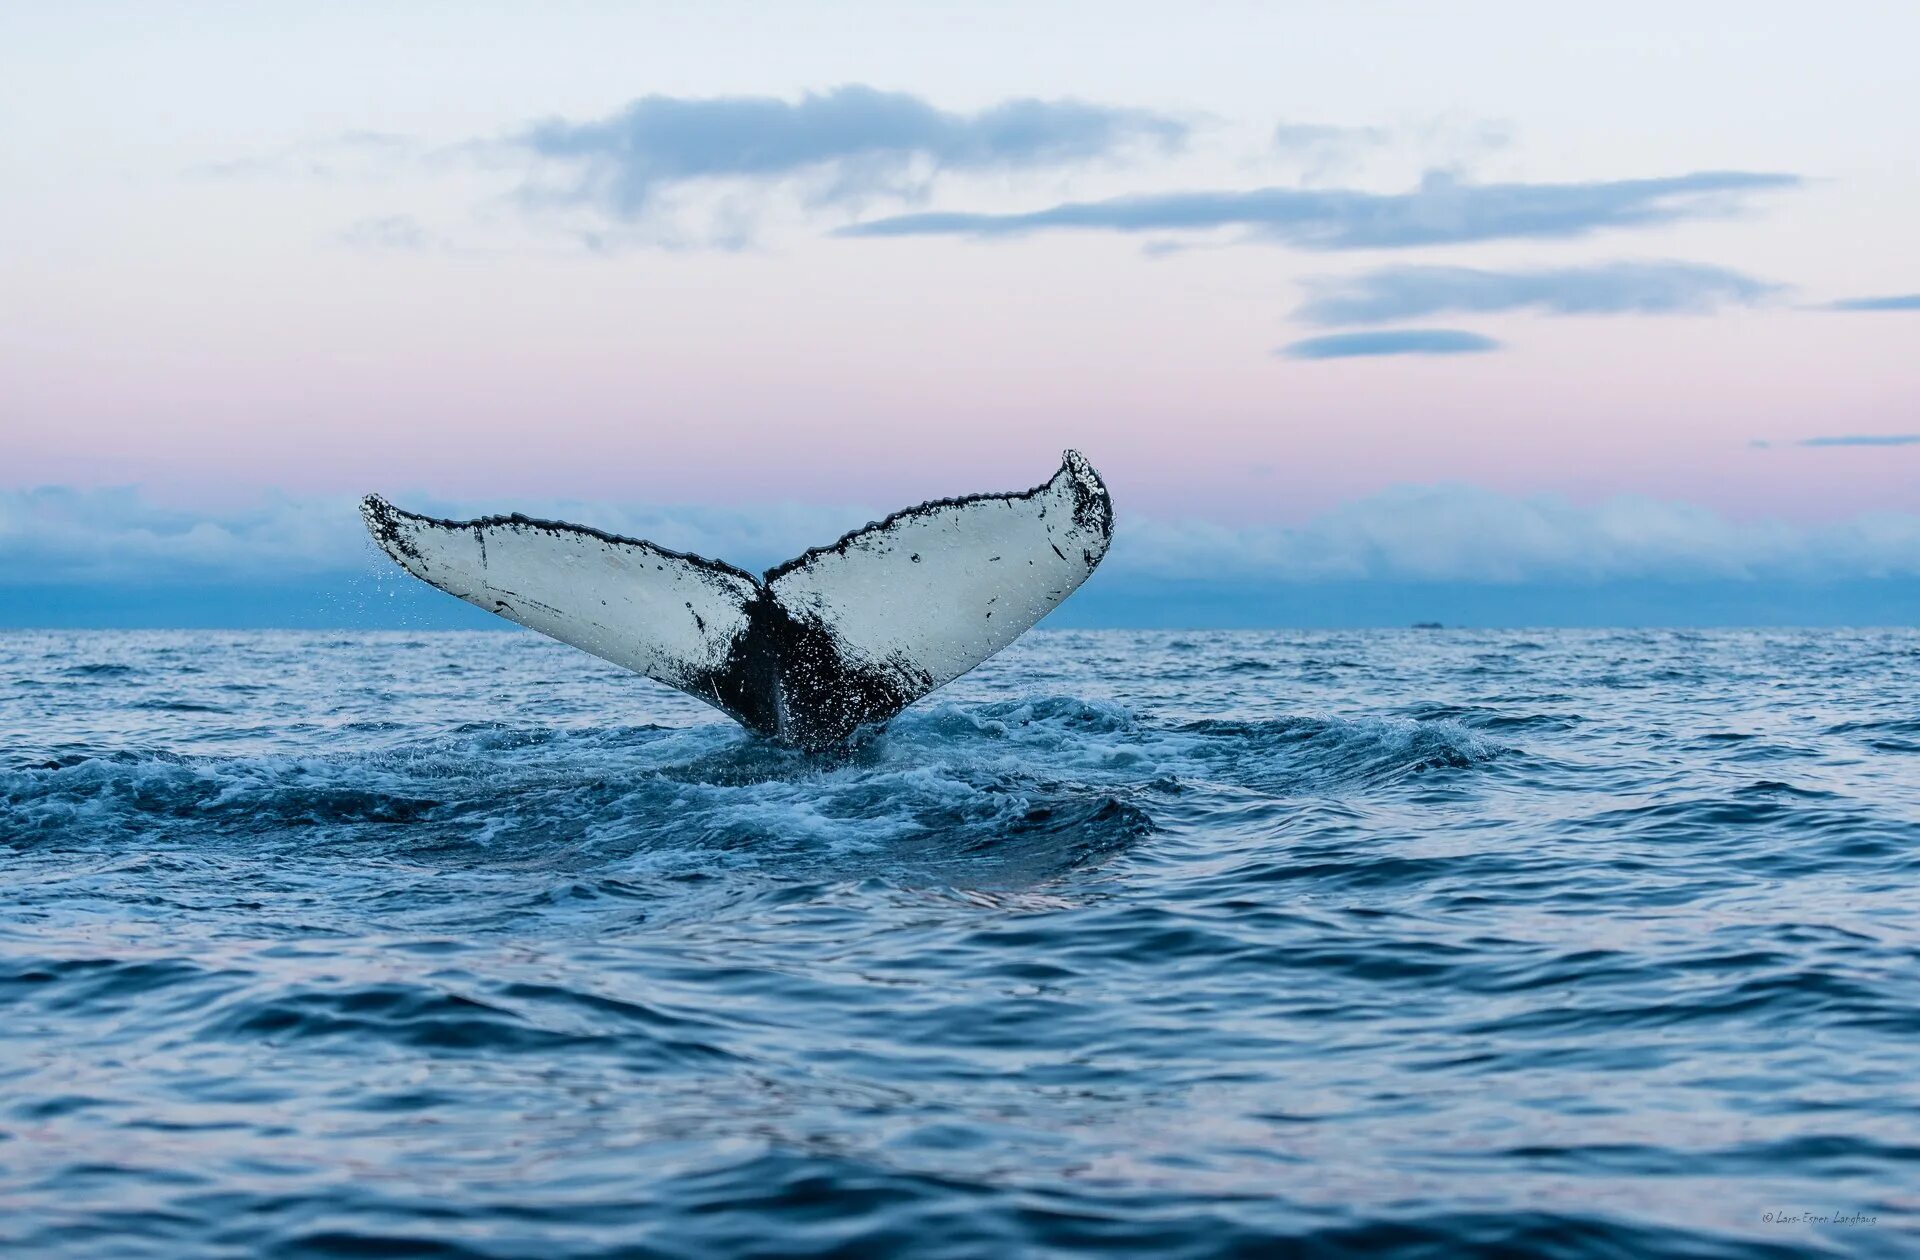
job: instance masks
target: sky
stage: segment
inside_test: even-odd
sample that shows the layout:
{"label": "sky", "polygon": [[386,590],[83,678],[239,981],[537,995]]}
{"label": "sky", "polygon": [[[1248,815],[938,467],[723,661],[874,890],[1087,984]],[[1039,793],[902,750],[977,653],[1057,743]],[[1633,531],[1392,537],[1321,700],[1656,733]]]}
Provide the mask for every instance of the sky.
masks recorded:
{"label": "sky", "polygon": [[1910,66],[1920,8],[1899,4],[1501,4],[975,4],[73,4],[0,8],[0,624],[474,624],[453,600],[396,587],[362,539],[352,501],[367,490],[442,512],[542,511],[746,563],[769,563],[919,499],[1044,481],[1069,445],[1087,453],[1113,489],[1119,526],[1112,558],[1060,616],[1066,624],[1911,623],[1920,617],[1920,131]]}

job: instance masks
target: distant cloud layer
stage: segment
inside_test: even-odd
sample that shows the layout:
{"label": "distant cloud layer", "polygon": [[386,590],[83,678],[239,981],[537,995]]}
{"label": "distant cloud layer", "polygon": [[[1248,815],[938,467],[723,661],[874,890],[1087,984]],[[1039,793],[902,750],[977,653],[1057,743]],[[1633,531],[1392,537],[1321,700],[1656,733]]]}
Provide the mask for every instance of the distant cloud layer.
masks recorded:
{"label": "distant cloud layer", "polygon": [[345,496],[293,499],[278,496],[254,508],[202,513],[155,505],[130,488],[91,489],[47,488],[0,492],[0,583],[187,582],[211,578],[230,580],[305,574],[353,566],[363,550],[346,527],[356,502]]}
{"label": "distant cloud layer", "polygon": [[[1628,496],[1587,508],[1553,497],[1518,498],[1464,485],[1398,487],[1339,507],[1301,525],[1247,528],[1131,517],[1123,521],[1104,571],[1163,582],[1232,579],[1256,584],[1343,581],[1575,582],[1638,579],[1792,579],[1824,581],[1920,577],[1920,514],[1881,514],[1822,526],[1730,521],[1705,508]],[[0,585],[120,585],[137,588],[184,584],[317,581],[326,574],[395,574],[367,543],[352,498],[277,499],[252,510],[197,514],[157,507],[130,490],[0,492]],[[555,502],[423,503],[413,505],[461,518],[481,509],[511,509],[576,521],[751,566],[763,566],[834,537],[872,515],[855,509],[784,505],[751,511],[701,507],[656,508]]]}
{"label": "distant cloud layer", "polygon": [[1401,486],[1343,505],[1300,526],[1236,529],[1196,522],[1140,522],[1118,531],[1110,563],[1124,570],[1171,579],[1223,576],[1288,581],[1446,581],[1502,583],[1638,580],[1846,580],[1920,576],[1920,514],[1879,514],[1816,527],[1769,521],[1735,523],[1706,508],[1627,495],[1587,508],[1554,496],[1520,498],[1465,485]]}
{"label": "distant cloud layer", "polygon": [[1804,447],[1890,447],[1920,445],[1920,434],[1887,434],[1883,435],[1844,435],[1812,437],[1801,441],[1797,444]]}
{"label": "distant cloud layer", "polygon": [[[251,508],[199,513],[151,504],[134,489],[43,488],[0,492],[0,582],[176,582],[277,579],[356,569],[384,572],[384,565],[368,542],[354,496],[299,497],[275,496]],[[619,534],[748,565],[770,565],[812,545],[828,541],[869,518],[856,510],[786,504],[752,512],[696,506],[632,507],[558,500],[464,503],[400,495],[403,505],[457,520],[508,509],[552,519],[573,520]]]}
{"label": "distant cloud layer", "polygon": [[644,217],[664,190],[693,181],[724,179],[771,180],[806,177],[817,200],[849,200],[892,190],[928,171],[1047,167],[1105,157],[1137,145],[1170,150],[1185,141],[1188,124],[1167,115],[1069,100],[1014,99],[971,114],[943,111],[914,95],[852,84],[790,101],[774,97],[641,97],[610,117],[582,122],[555,120],[537,123],[510,139],[509,144],[563,169],[565,178],[542,195],[596,206],[618,221]]}
{"label": "distant cloud layer", "polygon": [[1751,305],[1782,291],[1782,287],[1729,269],[1681,262],[1624,261],[1590,266],[1514,271],[1500,271],[1448,266],[1406,266],[1381,269],[1354,276],[1321,278],[1308,281],[1309,299],[1295,311],[1296,318],[1320,325],[1385,323],[1449,313],[1491,313],[1526,309],[1563,315],[1704,313],[1725,305]]}
{"label": "distant cloud layer", "polygon": [[1838,300],[1828,304],[1826,309],[1835,311],[1858,312],[1920,311],[1920,294],[1906,294],[1871,297],[1864,297]]}
{"label": "distant cloud layer", "polygon": [[1000,238],[1048,230],[1092,230],[1134,233],[1245,227],[1261,238],[1308,249],[1398,248],[1503,239],[1576,237],[1604,229],[1654,226],[1735,212],[1749,194],[1794,187],[1802,181],[1792,174],[1730,172],[1700,172],[1665,178],[1556,184],[1472,184],[1434,173],[1409,193],[1382,194],[1349,189],[1264,188],[1244,191],[1206,191],[1147,194],[1059,205],[1026,213],[925,212],[872,220],[841,229],[840,235],[862,237],[957,235]]}
{"label": "distant cloud layer", "polygon": [[1491,351],[1500,348],[1500,342],[1483,335],[1463,330],[1433,329],[1405,329],[1328,335],[1294,342],[1277,351],[1285,357],[1310,360],[1398,355],[1448,355]]}

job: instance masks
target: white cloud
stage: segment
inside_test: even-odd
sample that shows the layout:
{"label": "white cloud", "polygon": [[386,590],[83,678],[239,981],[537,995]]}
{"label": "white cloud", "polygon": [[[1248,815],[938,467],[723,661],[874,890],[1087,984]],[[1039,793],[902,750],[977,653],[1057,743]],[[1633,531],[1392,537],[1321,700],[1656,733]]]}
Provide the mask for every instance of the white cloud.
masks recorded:
{"label": "white cloud", "polygon": [[[1336,508],[1301,525],[1234,529],[1201,521],[1162,521],[1122,515],[1107,570],[1139,579],[1227,578],[1278,583],[1366,580],[1506,583],[1664,579],[1852,579],[1920,576],[1920,515],[1887,513],[1809,527],[1776,521],[1740,523],[1695,505],[1624,496],[1587,508],[1553,497],[1518,498],[1464,485],[1398,487]],[[0,491],[0,583],[147,583],[281,580],[385,567],[366,542],[353,496],[277,497],[250,509],[200,515],[153,505],[133,489]],[[407,507],[462,519],[505,506],[762,568],[874,518],[876,512],[785,503],[754,509],[626,506],[557,501],[480,504],[404,500]]]}
{"label": "white cloud", "polygon": [[1540,580],[1858,578],[1920,575],[1920,515],[1882,514],[1811,527],[1775,521],[1737,523],[1704,507],[1628,496],[1585,508],[1552,496],[1518,498],[1464,485],[1398,487],[1342,506],[1299,526],[1232,530],[1203,523],[1123,522],[1110,563],[1124,570],[1164,578],[1223,573],[1281,581],[1370,579],[1515,583]]}
{"label": "white cloud", "polygon": [[344,525],[354,519],[354,500],[348,497],[296,499],[276,497],[257,507],[211,515],[155,506],[132,488],[87,490],[53,487],[0,493],[0,582],[89,582],[253,578],[343,569],[359,562],[361,547]]}
{"label": "white cloud", "polygon": [[[154,505],[132,488],[85,490],[53,487],[0,493],[0,582],[144,582],[284,579],[385,565],[366,539],[355,496],[272,497],[257,506],[200,514]],[[750,511],[700,506],[613,506],[561,500],[462,503],[402,497],[402,506],[460,520],[510,508],[529,515],[588,524],[605,531],[750,565],[770,565],[813,544],[829,542],[877,515],[857,509],[778,504]]]}

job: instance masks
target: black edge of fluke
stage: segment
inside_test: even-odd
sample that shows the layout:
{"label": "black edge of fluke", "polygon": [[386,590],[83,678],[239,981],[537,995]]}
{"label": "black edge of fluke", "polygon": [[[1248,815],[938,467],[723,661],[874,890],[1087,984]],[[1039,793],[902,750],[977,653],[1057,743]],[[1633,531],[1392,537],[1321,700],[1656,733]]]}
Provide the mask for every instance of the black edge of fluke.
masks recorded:
{"label": "black edge of fluke", "polygon": [[1015,502],[1031,499],[1047,491],[1063,476],[1072,476],[1075,490],[1074,514],[1076,522],[1094,529],[1110,542],[1113,518],[1110,494],[1102,478],[1079,451],[1069,448],[1063,452],[1060,468],[1048,480],[1025,491],[980,493],[936,499],[900,510],[848,532],[830,544],[813,547],[765,571],[760,580],[767,585],[823,555],[842,553],[859,538],[885,529],[902,520],[945,508],[992,500]]}
{"label": "black edge of fluke", "polygon": [[403,519],[454,531],[493,528],[519,528],[578,534],[609,543],[640,548],[660,556],[686,562],[705,569],[745,579],[759,586],[760,579],[748,571],[726,562],[664,547],[646,540],[627,537],[588,526],[533,517],[518,513],[500,514],[460,521],[435,517],[398,508],[377,494],[368,494],[361,501],[361,513],[375,541],[391,554],[417,555],[398,530],[397,523]]}

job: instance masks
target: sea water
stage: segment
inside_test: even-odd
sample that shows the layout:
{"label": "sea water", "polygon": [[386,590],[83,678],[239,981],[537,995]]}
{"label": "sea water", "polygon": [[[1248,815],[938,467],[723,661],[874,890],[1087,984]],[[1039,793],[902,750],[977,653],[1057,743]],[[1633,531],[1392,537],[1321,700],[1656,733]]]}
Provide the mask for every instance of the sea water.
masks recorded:
{"label": "sea water", "polygon": [[559,645],[520,633],[13,633],[0,635],[0,1254],[34,1256],[1052,1256],[1108,1251],[1158,1257],[1333,1255],[1920,1255],[1920,632],[1409,632],[1035,633],[842,758],[812,759],[759,742],[702,705]]}

